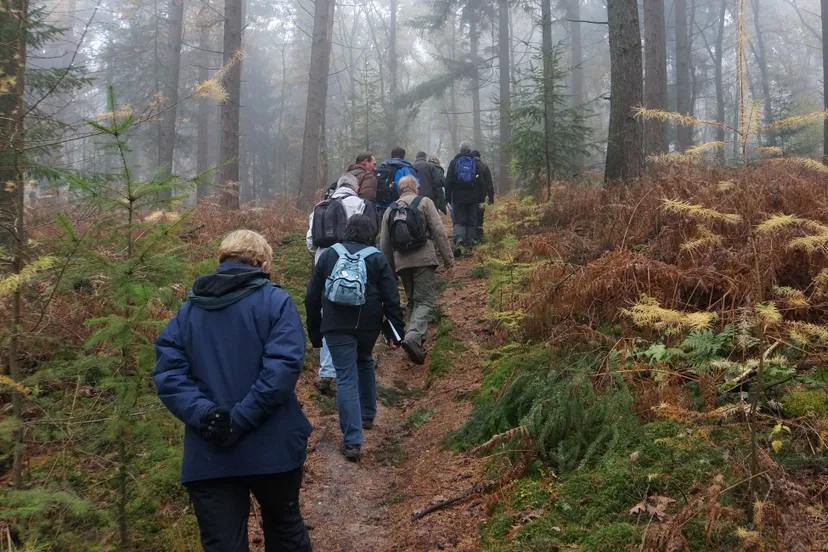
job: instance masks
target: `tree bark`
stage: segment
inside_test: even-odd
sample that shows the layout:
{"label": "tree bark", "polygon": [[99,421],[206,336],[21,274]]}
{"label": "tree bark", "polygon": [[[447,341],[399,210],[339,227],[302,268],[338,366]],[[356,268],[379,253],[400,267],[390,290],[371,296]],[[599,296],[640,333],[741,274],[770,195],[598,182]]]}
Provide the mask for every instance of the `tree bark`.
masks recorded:
{"label": "tree bark", "polygon": [[[683,115],[689,115],[691,111],[690,69],[691,57],[689,42],[689,33],[687,13],[687,0],[675,0],[674,6],[675,12],[676,52],[676,78],[677,112]],[[684,152],[692,145],[693,127],[684,125],[677,125],[677,135],[679,151]]]}
{"label": "tree bark", "polygon": [[500,191],[504,192],[510,190],[512,186],[512,180],[510,172],[511,158],[508,145],[511,138],[511,122],[510,53],[509,4],[508,0],[499,0],[498,41],[499,69],[499,83],[500,119],[499,123],[500,139],[499,171],[500,179]]}
{"label": "tree bark", "polygon": [[335,9],[335,0],[316,0],[314,19],[305,124],[303,139],[300,200],[304,204],[309,204],[317,190],[321,188],[323,183],[320,165],[320,145],[322,129],[322,115],[326,109],[327,101],[328,78],[332,40],[329,32]]}
{"label": "tree bark", "polygon": [[[206,98],[199,98],[197,116],[197,140],[196,173],[201,175],[210,169],[210,130],[209,125],[211,106]],[[197,57],[199,61],[198,76],[199,84],[209,79],[208,65],[210,58],[208,51],[209,47],[208,30],[202,29],[199,34],[199,46],[202,50]],[[210,185],[206,180],[197,184],[196,197],[198,203],[210,195]]]}
{"label": "tree bark", "polygon": [[[825,83],[828,82],[828,0],[821,0],[822,43],[823,47],[823,90],[824,108],[828,111],[828,88]],[[823,162],[828,165],[828,117],[824,121],[824,151]]]}
{"label": "tree bark", "polygon": [[[162,178],[172,173],[175,145],[178,94],[183,26],[184,0],[170,0],[169,7],[169,33],[166,50],[163,87],[163,94],[165,101],[161,124],[158,164]],[[169,199],[173,192],[169,190],[162,193],[163,197]]]}
{"label": "tree bark", "polygon": [[242,4],[244,0],[225,0],[224,20],[223,63],[226,69],[222,82],[228,97],[221,103],[221,135],[220,162],[223,166],[220,172],[220,183],[222,190],[222,204],[225,208],[237,210],[240,208],[239,181],[239,149],[240,133],[239,129],[242,63],[240,58],[242,43]]}
{"label": "tree bark", "polygon": [[635,116],[634,109],[643,102],[642,65],[642,53],[637,0],[613,0],[608,3],[609,38],[611,71],[611,99],[609,133],[605,177],[606,181],[635,179],[640,176],[644,164],[643,149],[643,124]]}
{"label": "tree bark", "polygon": [[552,36],[552,19],[551,0],[541,0],[542,30],[542,48],[544,83],[544,149],[546,165],[546,183],[547,191],[551,191],[552,171],[552,157],[551,146],[554,129],[554,74]]}
{"label": "tree bark", "polygon": [[397,42],[397,22],[398,0],[390,0],[389,44],[388,50],[389,62],[389,70],[390,80],[389,85],[388,116],[388,135],[389,141],[387,150],[390,151],[397,145],[396,142],[399,138],[397,134],[398,121],[397,120],[398,111],[396,105],[396,100],[399,92],[398,87],[398,65]]}
{"label": "tree bark", "polygon": [[[714,64],[715,66],[715,82],[717,105],[717,121],[720,126],[716,128],[716,141],[721,142],[725,142],[725,116],[726,118],[723,76],[723,48],[727,0],[721,0],[720,11],[720,15],[718,25],[718,33],[715,48],[716,48]],[[718,149],[717,158],[720,165],[723,166],[726,164],[726,150],[724,145]]]}
{"label": "tree bark", "polygon": [[[584,59],[583,52],[582,29],[580,21],[580,0],[569,0],[568,5],[568,16],[570,20],[571,46],[571,105],[576,108],[580,108],[585,104],[584,95],[584,74],[583,65]],[[580,172],[584,165],[584,155],[579,152],[574,159],[574,165],[578,167]]]}
{"label": "tree bark", "polygon": [[[650,109],[667,110],[667,48],[664,5],[664,0],[644,0],[643,8],[644,16],[645,48],[645,106]],[[667,122],[656,119],[649,119],[644,122],[644,150],[646,156],[656,156],[668,152]]]}
{"label": "tree bark", "polygon": [[[449,132],[451,136],[452,144],[450,150],[459,146],[458,124],[457,90],[456,82],[452,80],[450,91],[450,113],[448,117],[449,128]],[[451,60],[456,62],[457,56],[457,18],[456,13],[452,9],[449,19],[449,24],[451,28],[451,40],[449,46]]]}
{"label": "tree bark", "polygon": [[[471,87],[473,118],[473,136],[475,148],[482,151],[484,148],[484,142],[482,130],[481,115],[480,86],[479,71],[475,70],[472,75],[471,83]],[[477,65],[479,53],[479,15],[475,4],[475,0],[471,0],[469,8],[469,16],[470,52],[471,62]]]}
{"label": "tree bark", "polygon": [[[773,122],[773,115],[769,72],[767,62],[767,57],[763,34],[760,23],[760,4],[759,0],[751,0],[751,4],[753,15],[753,20],[756,33],[756,43],[757,49],[753,51],[757,58],[757,62],[759,66],[763,98],[764,102],[763,111],[764,124],[769,124]],[[772,146],[776,144],[776,137],[774,132],[767,132],[767,137],[768,145]]]}

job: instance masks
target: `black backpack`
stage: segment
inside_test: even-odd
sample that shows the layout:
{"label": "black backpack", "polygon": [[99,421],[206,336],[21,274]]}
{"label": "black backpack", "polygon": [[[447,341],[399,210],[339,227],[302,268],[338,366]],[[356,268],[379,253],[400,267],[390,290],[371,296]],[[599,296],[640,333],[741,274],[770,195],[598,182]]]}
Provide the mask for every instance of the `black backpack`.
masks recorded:
{"label": "black backpack", "polygon": [[375,169],[375,175],[377,179],[377,189],[376,202],[381,205],[386,205],[394,202],[394,191],[395,175],[400,166],[385,162]]}
{"label": "black backpack", "polygon": [[331,199],[333,195],[336,191],[338,187],[338,182],[334,182],[328,186],[325,192],[324,199],[327,200]]}
{"label": "black backpack", "polygon": [[391,243],[394,250],[400,252],[408,252],[420,249],[427,243],[428,239],[426,223],[418,208],[423,196],[417,196],[409,206],[403,201],[398,201],[391,209],[388,220],[389,232]]}
{"label": "black backpack", "polygon": [[332,199],[325,199],[317,205],[313,212],[312,240],[316,247],[326,248],[343,241],[348,220],[346,210],[341,199]]}

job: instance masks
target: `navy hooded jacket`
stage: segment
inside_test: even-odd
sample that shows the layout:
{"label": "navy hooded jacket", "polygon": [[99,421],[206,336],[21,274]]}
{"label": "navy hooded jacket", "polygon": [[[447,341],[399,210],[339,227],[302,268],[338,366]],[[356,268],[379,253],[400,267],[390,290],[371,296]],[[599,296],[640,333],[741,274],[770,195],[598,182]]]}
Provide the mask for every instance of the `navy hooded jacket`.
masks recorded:
{"label": "navy hooded jacket", "polygon": [[[188,300],[166,327],[155,344],[157,361],[153,376],[159,398],[175,416],[185,423],[184,457],[182,468],[182,482],[229,477],[281,473],[300,468],[305,463],[307,442],[312,427],[304,415],[295,393],[295,387],[304,363],[305,337],[301,319],[289,294],[269,281],[269,276],[258,268],[243,264],[228,262],[220,265],[215,273],[197,279]],[[199,419],[213,406],[226,407],[244,433],[232,447],[224,449],[203,438],[198,431]]]}

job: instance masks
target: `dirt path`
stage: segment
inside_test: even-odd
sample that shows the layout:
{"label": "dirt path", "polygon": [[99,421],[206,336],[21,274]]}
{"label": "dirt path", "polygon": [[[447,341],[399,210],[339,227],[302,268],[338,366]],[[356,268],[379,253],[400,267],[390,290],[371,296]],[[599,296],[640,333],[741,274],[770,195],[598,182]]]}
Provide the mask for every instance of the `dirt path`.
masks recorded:
{"label": "dirt path", "polygon": [[[375,429],[367,432],[360,464],[348,463],[339,453],[340,434],[334,401],[313,395],[313,375],[305,374],[300,384],[300,395],[307,413],[316,429],[311,439],[305,486],[302,497],[303,508],[316,552],[361,552],[453,550],[478,551],[478,525],[484,514],[481,499],[472,499],[412,523],[411,515],[423,508],[468,489],[482,478],[480,462],[442,449],[441,444],[447,433],[462,426],[470,409],[466,396],[480,385],[482,355],[479,347],[487,341],[486,328],[479,322],[488,301],[484,280],[470,278],[474,259],[463,259],[441,295],[442,315],[454,324],[449,336],[458,344],[447,375],[427,381],[428,365],[419,368],[410,362],[402,351],[390,351],[378,346],[378,387],[380,402]],[[436,340],[430,337],[426,348],[432,349]]]}

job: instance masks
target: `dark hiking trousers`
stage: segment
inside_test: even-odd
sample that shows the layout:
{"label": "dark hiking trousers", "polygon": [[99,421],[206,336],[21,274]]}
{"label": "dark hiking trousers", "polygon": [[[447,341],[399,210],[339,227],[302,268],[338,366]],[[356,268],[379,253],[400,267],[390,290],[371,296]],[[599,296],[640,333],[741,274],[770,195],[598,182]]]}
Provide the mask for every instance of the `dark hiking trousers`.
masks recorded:
{"label": "dark hiking trousers", "polygon": [[455,203],[452,205],[454,213],[453,224],[454,232],[453,231],[455,244],[461,244],[467,247],[472,247],[475,243],[476,239],[478,212],[478,203]]}
{"label": "dark hiking trousers", "polygon": [[299,495],[302,479],[302,469],[277,474],[214,479],[186,483],[199,525],[204,552],[249,552],[248,535],[248,521],[250,513],[250,492],[255,496],[260,506],[265,545],[265,552],[312,552],[309,535],[300,512]]}

